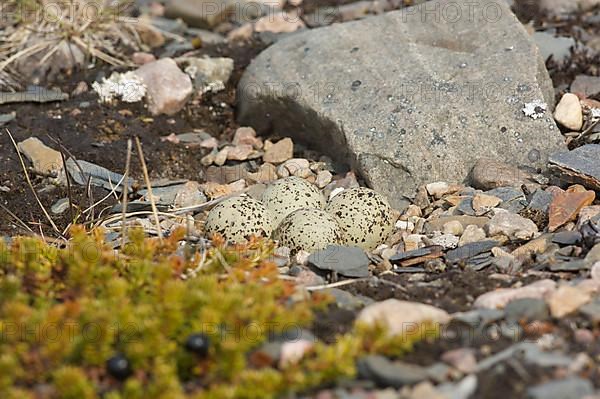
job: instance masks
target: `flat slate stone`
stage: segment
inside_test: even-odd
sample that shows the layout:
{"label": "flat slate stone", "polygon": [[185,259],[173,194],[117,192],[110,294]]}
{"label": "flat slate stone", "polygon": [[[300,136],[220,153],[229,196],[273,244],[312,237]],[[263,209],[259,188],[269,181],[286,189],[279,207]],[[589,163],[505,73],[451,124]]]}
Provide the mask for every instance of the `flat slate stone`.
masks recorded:
{"label": "flat slate stone", "polygon": [[552,194],[541,189],[537,189],[533,194],[529,202],[528,207],[530,209],[544,213],[548,213],[549,206],[552,202],[553,198]]}
{"label": "flat slate stone", "polygon": [[389,261],[393,263],[415,258],[423,257],[431,255],[440,252],[442,248],[439,246],[432,246],[428,247],[399,253],[389,258]]}
{"label": "flat slate stone", "polygon": [[[434,17],[430,10],[445,10],[446,1],[436,0],[424,4],[360,20],[297,33],[277,42],[252,61],[239,84],[239,120],[241,124],[255,127],[258,132],[291,135],[357,170],[370,186],[388,197],[393,206],[401,209],[409,205],[404,196],[413,196],[417,187],[433,179],[454,182],[462,181],[478,159],[484,157],[521,166],[545,168],[549,154],[565,148],[564,141],[552,118],[549,105],[529,118],[522,109],[532,102],[555,103],[552,85],[537,47],[525,29],[503,1],[481,0],[454,3],[458,18]],[[492,22],[485,10],[496,9]]]}
{"label": "flat slate stone", "polygon": [[515,200],[524,200],[525,196],[522,190],[518,188],[512,187],[500,187],[484,192],[488,195],[494,196],[500,198],[504,202],[509,202]]}
{"label": "flat slate stone", "polygon": [[528,389],[527,393],[527,397],[533,399],[564,399],[581,398],[594,393],[594,389],[593,385],[589,380],[585,380],[577,377],[570,377],[565,379],[552,381],[534,386]]}
{"label": "flat slate stone", "polygon": [[499,242],[492,240],[488,240],[486,241],[482,241],[471,243],[465,245],[449,251],[446,254],[446,260],[449,262],[458,262],[462,260],[468,259],[489,251],[493,248],[499,246]]}
{"label": "flat slate stone", "polygon": [[571,151],[555,153],[549,158],[549,168],[559,177],[570,183],[578,183],[583,185],[590,189],[600,190],[600,162],[597,161],[600,159],[600,145],[596,144],[588,144]]}
{"label": "flat slate stone", "polygon": [[412,385],[427,379],[429,377],[427,369],[415,365],[397,361],[391,361],[382,356],[371,355],[361,359],[357,362],[357,367],[360,377],[374,381],[378,385],[382,387],[388,387],[399,388],[406,385]]}
{"label": "flat slate stone", "polygon": [[565,231],[554,234],[551,242],[563,245],[576,245],[580,243],[582,239],[582,234],[578,231]]}
{"label": "flat slate stone", "polygon": [[335,245],[329,245],[323,250],[312,253],[308,259],[308,264],[322,270],[327,270],[335,272],[346,277],[366,277],[370,275],[368,268],[370,261],[363,249],[356,247],[347,247]]}

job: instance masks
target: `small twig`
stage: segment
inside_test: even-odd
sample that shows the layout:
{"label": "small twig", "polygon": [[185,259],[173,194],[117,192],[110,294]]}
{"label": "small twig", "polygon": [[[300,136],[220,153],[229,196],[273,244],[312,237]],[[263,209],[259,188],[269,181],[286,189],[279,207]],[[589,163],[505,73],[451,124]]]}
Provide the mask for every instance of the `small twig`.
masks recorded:
{"label": "small twig", "polygon": [[[68,154],[75,164],[81,175],[83,180],[85,174],[82,167],[77,159],[70,150],[63,145],[61,141],[48,134],[48,138],[58,145],[62,151]],[[88,186],[86,192],[88,199],[89,205],[93,207],[94,200],[90,190],[89,189],[89,185],[90,181],[88,179]],[[64,168],[65,174],[69,174],[67,167],[66,162],[62,162],[64,163]],[[92,217],[93,220],[93,214]]]}
{"label": "small twig", "polygon": [[386,284],[384,285],[388,285],[397,289],[404,292],[407,292],[406,288],[402,286],[401,285],[391,281],[383,279],[384,278],[376,278],[375,282]]}
{"label": "small twig", "polygon": [[146,164],[143,153],[140,141],[138,135],[135,138],[138,154],[142,168],[147,189],[153,213],[158,235],[161,242],[163,238],[158,212],[154,198]]}
{"label": "small twig", "polygon": [[35,232],[22,220],[15,214],[3,205],[0,202],[0,208],[1,208],[9,215],[16,220],[18,224],[19,224],[27,230],[33,234],[35,234]]}
{"label": "small twig", "polygon": [[116,186],[111,185],[111,191],[104,197],[83,211],[82,213],[85,214],[93,210],[97,206],[104,202],[114,194],[116,195],[116,191],[118,187],[122,184],[124,179],[126,179],[124,175],[119,181]]}
{"label": "small twig", "polygon": [[75,220],[73,210],[74,205],[71,186],[70,177],[66,169],[66,161],[63,150],[60,152],[63,165],[63,170],[65,174],[68,194],[69,204],[69,211],[71,223],[74,223]]}
{"label": "small twig", "polygon": [[351,280],[346,280],[328,284],[313,286],[306,287],[306,290],[310,291],[314,291],[326,289],[339,287],[353,284],[363,282],[367,282],[373,279],[371,278],[373,277],[364,277],[366,278],[362,278]]}
{"label": "small twig", "polygon": [[599,119],[595,121],[578,136],[575,140],[578,141],[584,138],[591,133],[596,126],[600,123],[600,119]]}
{"label": "small twig", "polygon": [[16,151],[18,156],[24,173],[28,184],[36,200],[44,215],[51,225],[57,234],[62,234],[41,202],[30,179],[25,163],[18,148],[17,144],[9,129],[5,129]]}
{"label": "small twig", "polygon": [[122,222],[122,230],[121,235],[122,240],[121,247],[123,248],[125,245],[127,233],[126,217],[128,201],[128,182],[130,167],[131,156],[132,144],[132,140],[128,138],[127,145],[126,164],[124,173],[125,179],[124,184],[122,204],[122,216],[121,214]]}
{"label": "small twig", "polygon": [[220,251],[215,251],[215,255],[218,259],[221,264],[226,271],[228,275],[229,274],[231,273],[231,267],[227,261],[225,259]]}
{"label": "small twig", "polygon": [[244,193],[249,189],[244,189],[244,190],[234,193],[222,196],[202,204],[185,207],[172,209],[171,212],[176,215],[183,214],[190,212],[198,211],[206,209],[216,205],[225,200],[234,197],[239,196]]}

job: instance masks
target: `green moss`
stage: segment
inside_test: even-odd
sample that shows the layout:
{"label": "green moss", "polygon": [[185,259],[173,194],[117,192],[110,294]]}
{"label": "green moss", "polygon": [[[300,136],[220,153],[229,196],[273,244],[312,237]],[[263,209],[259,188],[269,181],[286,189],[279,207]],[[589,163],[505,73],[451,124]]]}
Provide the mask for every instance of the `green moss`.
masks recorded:
{"label": "green moss", "polygon": [[[58,249],[33,238],[18,238],[9,246],[0,245],[0,398],[32,398],[34,390],[44,387],[56,398],[93,398],[101,396],[111,399],[163,398],[167,399],[248,398],[270,398],[304,390],[354,375],[356,358],[374,352],[398,355],[409,349],[418,336],[389,339],[384,331],[359,326],[330,345],[319,342],[299,363],[277,368],[252,366],[248,355],[270,336],[292,328],[309,328],[316,310],[323,309],[329,299],[317,294],[309,296],[288,281],[280,279],[277,267],[268,260],[273,250],[273,244],[265,240],[256,240],[244,245],[229,247],[217,239],[205,255],[191,251],[188,256],[177,250],[183,233],[178,233],[166,240],[146,239],[140,231],[133,231],[126,247],[119,255],[103,242],[101,230],[88,233],[76,228],[67,247]],[[109,376],[105,369],[106,360],[118,353],[125,354],[134,372],[126,381],[120,382]],[[189,334],[204,332],[211,340],[209,355],[201,359],[186,351],[183,344]]]}

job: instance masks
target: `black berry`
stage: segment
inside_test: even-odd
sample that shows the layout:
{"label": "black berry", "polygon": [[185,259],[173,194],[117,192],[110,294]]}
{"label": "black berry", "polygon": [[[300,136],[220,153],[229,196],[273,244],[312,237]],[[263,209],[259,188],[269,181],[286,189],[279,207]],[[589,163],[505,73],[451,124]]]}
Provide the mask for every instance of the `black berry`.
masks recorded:
{"label": "black berry", "polygon": [[196,355],[204,357],[208,355],[209,348],[210,344],[210,339],[204,334],[200,333],[196,333],[189,336],[186,340],[185,344],[185,348],[189,351],[196,354]]}
{"label": "black berry", "polygon": [[119,380],[124,380],[131,375],[132,371],[131,369],[129,360],[124,356],[119,354],[110,358],[106,363],[106,368],[109,374],[115,378]]}

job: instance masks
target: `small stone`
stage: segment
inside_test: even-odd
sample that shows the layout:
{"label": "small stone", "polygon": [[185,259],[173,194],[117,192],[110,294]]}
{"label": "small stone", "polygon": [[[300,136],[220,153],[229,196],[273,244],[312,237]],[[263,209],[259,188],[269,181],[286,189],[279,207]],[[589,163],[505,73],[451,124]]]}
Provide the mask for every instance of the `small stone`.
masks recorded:
{"label": "small stone", "polygon": [[547,304],[543,299],[535,298],[524,298],[518,299],[509,302],[505,309],[506,320],[512,323],[517,323],[523,321],[525,322],[542,321],[549,319],[549,310]]}
{"label": "small stone", "polygon": [[251,38],[254,31],[254,25],[251,23],[245,23],[239,27],[234,29],[227,34],[227,41],[246,41]]}
{"label": "small stone", "polygon": [[273,181],[278,179],[277,168],[273,164],[267,163],[263,163],[259,168],[257,172],[253,173],[247,173],[246,177],[251,180],[256,182],[265,183]]}
{"label": "small stone", "polygon": [[380,387],[388,387],[399,388],[406,385],[412,385],[427,379],[428,375],[427,370],[419,366],[397,361],[391,361],[382,356],[374,355],[370,355],[358,360],[357,367],[360,377],[375,381]]}
{"label": "small stone", "polygon": [[311,254],[308,252],[304,250],[299,250],[301,251],[298,251],[295,257],[295,260],[297,264],[302,265],[307,265],[308,263],[308,258],[309,258]]}
{"label": "small stone", "polygon": [[576,245],[580,243],[582,239],[582,234],[578,231],[562,231],[553,235],[552,242],[558,244],[568,246],[572,245]]}
{"label": "small stone", "polygon": [[323,250],[312,253],[308,258],[308,264],[322,270],[332,271],[342,276],[355,278],[366,277],[370,276],[369,269],[370,260],[362,249],[355,247],[347,247],[335,245],[330,245]]}
{"label": "small stone", "polygon": [[67,210],[68,210],[70,205],[70,201],[69,198],[62,198],[54,203],[51,208],[51,212],[56,215],[62,214],[63,213]]}
{"label": "small stone", "polygon": [[561,286],[549,296],[547,300],[552,316],[557,318],[561,318],[569,314],[574,312],[582,306],[589,302],[591,298],[590,293],[568,285]]}
{"label": "small stone", "polygon": [[600,282],[600,262],[596,262],[592,267],[590,273],[592,279],[597,281]]}
{"label": "small stone", "polygon": [[89,91],[89,87],[86,81],[80,81],[75,88],[71,94],[73,98],[74,97],[75,97],[83,94]]}
{"label": "small stone", "polygon": [[468,225],[461,236],[459,242],[459,247],[464,245],[481,241],[485,240],[487,237],[485,231],[481,228],[475,225]]}
{"label": "small stone", "polygon": [[256,136],[256,133],[254,129],[250,127],[241,127],[236,130],[233,140],[232,139],[232,144],[236,145],[249,145],[256,149],[261,149],[263,145],[262,140]]}
{"label": "small stone", "polygon": [[441,198],[445,195],[458,191],[461,187],[456,185],[451,185],[446,182],[433,182],[435,183],[430,183],[426,185],[427,192],[432,196],[437,199]]}
{"label": "small stone", "polygon": [[310,164],[307,159],[299,158],[293,158],[284,162],[280,167],[286,168],[290,175],[296,176],[301,171],[307,170],[312,173],[309,168]]}
{"label": "small stone", "polygon": [[285,162],[293,157],[293,148],[294,148],[292,140],[289,138],[285,138],[273,144],[266,148],[268,146],[265,146],[265,153],[263,156],[263,161],[275,164],[279,164]]}
{"label": "small stone", "polygon": [[134,73],[141,78],[147,89],[146,93],[149,111],[154,115],[166,114],[167,115],[173,115],[182,109],[193,92],[193,87],[189,76],[181,71],[174,60],[170,58],[164,58],[157,61],[146,64],[137,69]]}
{"label": "small stone", "polygon": [[354,311],[364,307],[375,302],[370,298],[359,295],[353,295],[347,291],[342,290],[337,288],[332,288],[330,289],[324,290],[324,293],[329,294],[335,298],[336,304],[339,308]]}
{"label": "small stone", "polygon": [[215,199],[238,192],[242,191],[245,187],[245,183],[243,179],[234,182],[229,184],[224,185],[212,182],[207,182],[201,185],[201,187],[206,195],[211,199]]}
{"label": "small stone", "polygon": [[456,236],[452,234],[444,234],[439,236],[431,238],[431,242],[435,245],[441,246],[444,249],[452,249],[457,247],[459,242],[459,237]]}
{"label": "small stone", "polygon": [[412,251],[419,249],[423,244],[423,237],[426,237],[425,236],[418,234],[411,234],[403,238],[406,253],[407,252]]}
{"label": "small stone", "polygon": [[[416,385],[411,391],[409,396],[401,396],[409,399],[446,399],[449,397],[436,390],[436,389],[429,381],[425,381]],[[397,394],[392,398],[398,398]]]}
{"label": "small stone", "polygon": [[472,201],[472,205],[473,209],[478,216],[484,214],[488,212],[493,208],[497,207],[502,201],[500,198],[491,195],[479,193],[473,197]]}
{"label": "small stone", "polygon": [[167,18],[175,19],[182,18],[190,27],[205,28],[209,28],[214,26],[225,19],[237,2],[222,0],[171,0],[166,3],[165,14]]}
{"label": "small stone", "polygon": [[530,178],[530,174],[521,170],[514,166],[501,162],[489,159],[479,159],[471,171],[470,176],[470,181],[472,186],[477,189],[485,190],[489,190],[501,187],[519,187],[523,184]]}
{"label": "small stone", "polygon": [[477,361],[475,355],[475,350],[472,348],[461,348],[449,351],[442,354],[441,360],[449,364],[465,374],[469,374],[475,372]]}
{"label": "small stone", "polygon": [[228,157],[228,153],[231,147],[224,147],[215,155],[214,159],[214,163],[219,166],[220,166],[224,165]]}
{"label": "small stone", "polygon": [[559,102],[554,113],[554,117],[557,122],[563,126],[574,131],[580,131],[583,124],[583,114],[581,105],[578,97],[574,94],[570,93],[566,93]]}
{"label": "small stone", "polygon": [[578,220],[577,225],[577,229],[579,229],[589,220],[600,214],[600,205],[591,205],[593,206],[588,206],[581,209]]}
{"label": "small stone", "polygon": [[325,280],[321,277],[315,273],[309,270],[303,270],[296,275],[296,284],[305,286],[309,287],[314,286],[319,286],[325,284]]}
{"label": "small stone", "polygon": [[567,223],[576,219],[581,209],[592,204],[595,199],[595,191],[577,192],[572,192],[566,191],[555,196],[549,207],[549,219],[548,230],[552,232]]}
{"label": "small stone", "polygon": [[495,247],[499,245],[497,241],[491,240],[481,241],[467,244],[456,249],[448,251],[446,254],[446,258],[448,262],[454,263],[465,260],[490,251]]}
{"label": "small stone", "polygon": [[[595,339],[593,332],[588,329],[578,329],[574,331],[574,338],[577,343],[584,345],[590,345],[594,343]],[[600,321],[600,317],[597,317],[599,318],[595,319]],[[599,311],[598,316],[600,316],[600,312]],[[598,310],[600,311],[600,307]]]}
{"label": "small stone", "polygon": [[206,171],[205,174],[206,181],[213,182],[221,184],[228,184],[239,180],[243,178],[249,178],[248,165],[247,163],[238,163],[240,164],[221,166],[209,166]]}
{"label": "small stone", "polygon": [[490,221],[488,225],[488,234],[492,237],[500,234],[512,239],[524,240],[532,238],[538,231],[538,229],[534,222],[521,216],[505,211],[497,213]]}
{"label": "small stone", "polygon": [[459,221],[454,220],[447,223],[443,225],[443,231],[442,229],[443,234],[448,234],[456,236],[460,236],[464,233],[464,229],[462,225]]}
{"label": "small stone", "polygon": [[300,16],[295,13],[290,13],[283,11],[278,12],[272,12],[256,21],[254,28],[255,32],[269,32],[278,33],[293,32],[306,26],[300,17]]}
{"label": "small stone", "polygon": [[332,180],[333,176],[330,171],[325,170],[323,170],[318,172],[315,183],[320,189],[324,189]]}
{"label": "small stone", "polygon": [[181,188],[176,192],[173,204],[176,208],[182,208],[189,207],[202,204],[208,201],[207,200],[206,196],[202,193],[201,188],[199,183],[194,181],[190,181],[181,186]]}
{"label": "small stone", "polygon": [[422,217],[422,211],[420,207],[414,204],[410,204],[404,214],[407,217],[415,216],[416,217]]}
{"label": "small stone", "polygon": [[232,147],[228,147],[227,156],[227,160],[231,160],[242,161],[247,160],[254,151],[253,146],[246,144],[240,144]]}
{"label": "small stone", "polygon": [[565,379],[552,381],[537,385],[532,387],[527,390],[528,397],[532,399],[564,399],[581,398],[594,393],[594,389],[593,385],[589,380],[585,380],[577,377],[570,377]]}
{"label": "small stone", "polygon": [[556,283],[552,280],[547,279],[545,280],[541,280],[519,288],[503,288],[480,295],[474,302],[474,307],[478,308],[497,309],[503,308],[511,301],[523,298],[542,298],[552,293],[556,287]]}
{"label": "small stone", "polygon": [[596,76],[581,75],[577,75],[571,85],[570,89],[572,93],[582,94],[587,97],[591,97],[599,93],[600,93],[600,77]]}
{"label": "small stone", "polygon": [[405,231],[411,233],[413,232],[415,227],[414,223],[407,221],[398,220],[395,225],[395,228],[398,230]]}
{"label": "small stone", "polygon": [[137,65],[143,65],[156,61],[156,57],[153,54],[144,52],[134,52],[132,56],[132,61]]}
{"label": "small stone", "polygon": [[425,323],[432,323],[435,325],[445,325],[450,321],[450,317],[446,311],[429,305],[415,302],[403,301],[395,299],[390,299],[367,306],[359,313],[355,322],[370,326],[374,326],[378,325],[387,328],[387,333],[391,336],[396,336],[403,335],[406,337],[410,332],[406,330],[408,325],[417,325]]}
{"label": "small stone", "polygon": [[550,205],[554,197],[550,192],[547,192],[541,189],[537,189],[532,196],[530,202],[529,200],[528,208],[532,210],[541,212],[547,214]]}
{"label": "small stone", "polygon": [[234,62],[232,58],[218,57],[213,58],[207,57],[200,58],[190,57],[180,58],[180,62],[187,65],[184,71],[193,79],[194,87],[201,93],[212,92],[216,93],[225,89],[226,84],[229,80],[234,68]]}
{"label": "small stone", "polygon": [[437,391],[445,398],[462,399],[467,399],[472,398],[477,390],[478,381],[476,375],[472,374],[467,376],[457,383],[448,383],[442,384],[437,387]]}
{"label": "small stone", "polygon": [[585,258],[585,261],[590,264],[594,264],[598,262],[600,262],[600,243],[598,243],[589,251]]}
{"label": "small stone", "polygon": [[425,232],[432,233],[438,231],[442,231],[445,224],[452,221],[458,221],[462,224],[463,228],[465,228],[470,225],[475,225],[479,227],[483,227],[488,224],[490,219],[487,217],[479,217],[464,215],[460,215],[458,216],[445,216],[428,220],[425,226]]}
{"label": "small stone", "polygon": [[516,258],[523,259],[530,257],[531,255],[544,253],[548,247],[551,243],[551,238],[548,234],[540,237],[525,244],[515,249],[514,251],[510,254]]}
{"label": "small stone", "polygon": [[596,299],[584,305],[579,308],[579,312],[585,316],[589,319],[595,324],[600,323],[600,301],[597,297]]}
{"label": "small stone", "polygon": [[36,137],[31,137],[21,142],[19,142],[17,146],[19,150],[32,164],[35,171],[47,174],[55,174],[59,175],[64,168],[61,153],[47,146]]}
{"label": "small stone", "polygon": [[306,354],[310,352],[314,346],[314,340],[310,341],[305,339],[293,339],[295,340],[284,342],[281,346],[281,350],[279,362],[279,367],[284,368],[288,366],[293,364],[297,364],[304,356]]}

